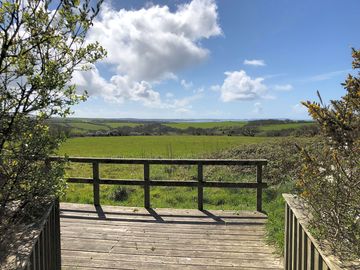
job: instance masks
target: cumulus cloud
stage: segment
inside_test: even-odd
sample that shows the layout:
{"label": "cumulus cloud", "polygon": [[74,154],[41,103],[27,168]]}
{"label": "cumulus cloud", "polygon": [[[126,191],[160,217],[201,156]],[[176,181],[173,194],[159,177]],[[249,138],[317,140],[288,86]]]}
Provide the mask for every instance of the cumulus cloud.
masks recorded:
{"label": "cumulus cloud", "polygon": [[221,98],[222,101],[226,102],[238,100],[254,100],[260,98],[266,97],[267,90],[267,86],[263,82],[264,79],[260,77],[254,79],[247,75],[244,70],[239,70],[241,71],[225,72],[226,77],[222,85],[220,86]]}
{"label": "cumulus cloud", "polygon": [[81,72],[79,71],[75,72],[73,76],[72,83],[76,84],[80,92],[86,90],[90,96],[101,96],[106,100],[121,103],[127,100],[136,101],[140,101],[145,105],[150,107],[159,105],[161,102],[160,95],[157,91],[153,90],[151,84],[145,81],[133,81],[126,75],[121,76],[117,75],[111,77],[110,81],[105,80],[100,74],[98,68],[94,67],[90,70]]}
{"label": "cumulus cloud", "polygon": [[88,42],[99,41],[109,53],[105,61],[116,66],[117,72],[128,75],[130,79],[151,81],[162,79],[184,68],[198,63],[206,58],[209,52],[200,45],[199,41],[221,34],[221,29],[218,22],[217,6],[213,0],[194,0],[189,3],[178,6],[176,12],[171,12],[168,6],[160,6],[156,5],[138,10],[128,10],[122,9],[118,11],[113,9],[109,5],[105,5],[99,17],[95,22],[89,33]]}
{"label": "cumulus cloud", "polygon": [[291,91],[293,88],[294,87],[290,84],[286,84],[282,85],[276,85],[274,86],[274,90],[278,91],[282,91],[286,92],[287,91]]}
{"label": "cumulus cloud", "polygon": [[[176,100],[173,96],[167,95],[166,98],[171,100],[162,101],[160,93],[152,87],[163,80],[176,78],[175,72],[203,61],[210,52],[200,44],[201,40],[222,34],[218,21],[217,5],[214,0],[193,0],[188,3],[179,5],[175,11],[171,11],[168,6],[150,5],[138,10],[116,10],[108,4],[104,4],[102,10],[88,34],[86,42],[93,42],[98,41],[108,52],[107,58],[103,60],[102,72],[105,67],[109,73],[114,75],[108,80],[103,78],[96,67],[89,71],[74,73],[73,83],[77,84],[80,90],[86,89],[91,96],[102,96],[106,100],[115,102],[134,101],[142,103],[146,106],[160,108],[186,109],[189,105],[180,100]],[[182,79],[181,83],[184,88],[191,88],[193,84]]]}
{"label": "cumulus cloud", "polygon": [[255,59],[251,60],[245,59],[243,63],[245,64],[243,65],[259,66],[266,66],[265,61],[260,59]]}

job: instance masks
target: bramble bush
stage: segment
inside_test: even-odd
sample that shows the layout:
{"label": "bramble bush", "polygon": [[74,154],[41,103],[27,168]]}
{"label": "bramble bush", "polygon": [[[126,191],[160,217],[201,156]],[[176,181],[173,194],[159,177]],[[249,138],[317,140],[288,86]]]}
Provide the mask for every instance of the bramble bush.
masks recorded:
{"label": "bramble bush", "polygon": [[[319,96],[320,102],[303,102],[312,117],[319,125],[324,143],[323,148],[316,151],[308,151],[302,148],[303,164],[299,177],[298,185],[302,190],[302,196],[306,201],[311,217],[311,228],[317,237],[329,244],[333,251],[345,259],[360,258],[360,114],[360,76],[359,72],[355,75],[349,75],[343,85],[347,93],[339,100],[331,100],[329,105],[325,105]],[[353,50],[353,68],[356,72],[360,67],[360,50]]]}

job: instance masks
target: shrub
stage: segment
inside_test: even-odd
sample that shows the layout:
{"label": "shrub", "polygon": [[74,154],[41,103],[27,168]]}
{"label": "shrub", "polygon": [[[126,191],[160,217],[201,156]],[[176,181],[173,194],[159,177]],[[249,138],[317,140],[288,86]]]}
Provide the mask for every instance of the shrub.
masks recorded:
{"label": "shrub", "polygon": [[[303,166],[299,178],[299,186],[303,189],[302,196],[306,201],[311,215],[311,228],[320,240],[325,240],[335,252],[343,258],[348,259],[355,257],[360,258],[360,139],[360,79],[359,74],[356,78],[350,74],[343,85],[347,93],[339,100],[332,100],[329,105],[324,105],[319,94],[320,103],[307,101],[303,103],[308,109],[310,115],[319,123],[324,144],[323,148],[316,151],[307,151],[302,148],[303,158]],[[353,50],[353,69],[360,69],[360,51]]]}
{"label": "shrub", "polygon": [[129,195],[135,190],[127,187],[118,186],[120,187],[116,187],[112,192],[110,196],[110,200],[111,199],[115,201],[126,201],[129,197]]}
{"label": "shrub", "polygon": [[[310,148],[319,147],[316,139],[302,138],[280,138],[275,140],[254,144],[242,145],[230,150],[218,153],[212,157],[217,158],[251,159],[268,159],[268,164],[263,171],[263,177],[265,181],[272,185],[276,185],[290,181],[294,181],[298,174],[301,167],[301,155],[297,149],[296,144],[300,145],[305,148]],[[241,167],[228,167],[234,172],[239,174],[250,173],[254,176],[255,174],[254,167],[250,167],[248,168],[240,166]]]}

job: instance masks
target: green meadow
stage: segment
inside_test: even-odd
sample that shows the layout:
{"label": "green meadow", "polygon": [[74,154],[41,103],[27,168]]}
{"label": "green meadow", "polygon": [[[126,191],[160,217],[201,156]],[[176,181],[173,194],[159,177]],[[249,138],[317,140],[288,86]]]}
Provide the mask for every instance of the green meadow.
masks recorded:
{"label": "green meadow", "polygon": [[299,128],[303,126],[307,126],[314,125],[314,123],[312,122],[309,122],[305,123],[292,123],[276,124],[264,125],[259,127],[260,130],[263,131],[275,131],[289,129],[294,129]]}
{"label": "green meadow", "polygon": [[164,125],[175,128],[182,129],[186,129],[191,127],[194,128],[217,128],[236,127],[241,127],[247,124],[247,122],[243,121],[224,121],[220,122],[184,122],[168,123],[164,124]]}
{"label": "green meadow", "polygon": [[59,155],[77,156],[98,157],[134,157],[151,158],[155,157],[164,158],[199,158],[207,154],[223,150],[241,144],[257,143],[272,139],[271,138],[261,137],[230,136],[118,136],[114,137],[92,137],[70,138],[60,147]]}

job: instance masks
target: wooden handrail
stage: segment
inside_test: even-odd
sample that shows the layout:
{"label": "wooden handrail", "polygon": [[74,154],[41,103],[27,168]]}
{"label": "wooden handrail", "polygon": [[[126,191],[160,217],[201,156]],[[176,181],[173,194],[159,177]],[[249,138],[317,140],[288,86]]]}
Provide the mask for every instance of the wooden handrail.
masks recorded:
{"label": "wooden handrail", "polygon": [[[238,160],[232,159],[164,159],[110,158],[75,157],[51,157],[49,161],[66,161],[76,163],[87,163],[92,164],[93,174],[93,178],[77,178],[71,177],[66,180],[70,183],[86,183],[93,184],[94,204],[100,206],[100,197],[99,186],[104,184],[107,185],[132,185],[143,186],[144,190],[144,204],[145,208],[150,208],[150,187],[155,186],[168,186],[197,187],[198,191],[198,209],[203,210],[203,187],[234,188],[249,188],[256,189],[257,193],[257,211],[262,211],[262,189],[267,187],[267,184],[262,182],[262,166],[267,164],[267,159],[242,159]],[[257,168],[256,173],[256,182],[249,182],[245,183],[233,182],[205,181],[203,174],[203,167],[208,165],[231,166],[254,166]],[[150,180],[150,165],[197,165],[197,181]],[[99,168],[99,164],[134,164],[143,165],[144,175],[143,179],[106,179],[100,178]]]}

